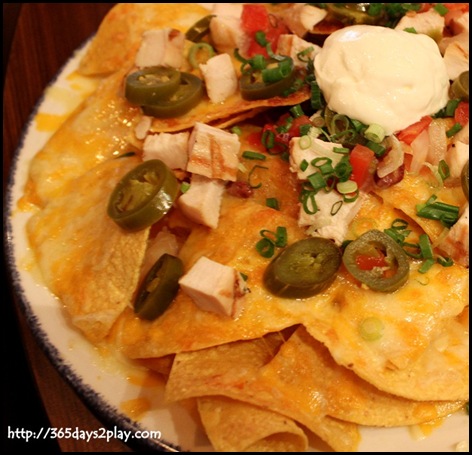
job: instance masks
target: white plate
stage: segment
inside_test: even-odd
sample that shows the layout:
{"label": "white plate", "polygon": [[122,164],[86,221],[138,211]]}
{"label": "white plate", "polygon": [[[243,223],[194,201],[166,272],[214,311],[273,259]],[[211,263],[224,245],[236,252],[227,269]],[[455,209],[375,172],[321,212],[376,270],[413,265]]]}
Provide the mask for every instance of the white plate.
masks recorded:
{"label": "white plate", "polygon": [[[133,433],[128,441],[145,444],[146,448],[173,451],[213,451],[205,434],[195,423],[188,411],[178,405],[163,405],[163,385],[149,385],[144,370],[134,367],[109,355],[104,356],[84,339],[79,332],[67,323],[58,301],[39,280],[39,274],[35,273],[25,233],[25,223],[32,214],[18,209],[18,202],[22,196],[30,161],[52,134],[53,130],[43,131],[35,120],[38,114],[52,114],[53,118],[59,119],[70,113],[80,100],[91,88],[85,79],[69,77],[74,71],[85,48],[81,48],[74,54],[45,92],[27,124],[11,170],[11,177],[6,200],[6,252],[12,275],[13,284],[32,330],[58,370],[71,384],[84,400],[102,419],[109,426]],[[439,425],[427,427],[378,429],[363,428],[359,452],[441,452],[468,451],[468,416],[461,412],[444,420]],[[123,410],[138,410],[142,405],[149,408],[135,419],[131,417]],[[155,437],[143,438],[136,431],[154,432]]]}

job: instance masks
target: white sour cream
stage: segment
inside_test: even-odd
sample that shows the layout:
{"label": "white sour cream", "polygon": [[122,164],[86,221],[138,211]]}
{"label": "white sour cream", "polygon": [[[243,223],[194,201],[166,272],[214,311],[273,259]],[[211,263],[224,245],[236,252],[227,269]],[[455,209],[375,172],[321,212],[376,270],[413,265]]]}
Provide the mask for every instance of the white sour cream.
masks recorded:
{"label": "white sour cream", "polygon": [[448,100],[449,80],[445,64],[438,47],[433,39],[427,36],[378,26],[356,25],[337,30],[327,38],[321,51],[316,55],[314,63],[316,79],[331,110],[367,124],[377,123],[383,127],[388,135],[401,130],[419,120],[425,115],[435,114],[446,105]]}

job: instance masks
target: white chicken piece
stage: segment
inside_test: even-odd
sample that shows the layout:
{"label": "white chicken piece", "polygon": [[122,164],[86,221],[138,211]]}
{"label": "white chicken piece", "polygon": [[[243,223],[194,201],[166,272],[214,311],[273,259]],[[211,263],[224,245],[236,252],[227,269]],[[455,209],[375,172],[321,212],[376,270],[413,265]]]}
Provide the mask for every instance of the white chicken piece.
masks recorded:
{"label": "white chicken piece", "polygon": [[165,163],[170,169],[180,169],[185,170],[187,166],[188,156],[188,152],[189,132],[181,132],[179,133],[166,133],[150,134],[146,136],[143,146],[143,160],[159,159]]}
{"label": "white chicken piece", "polygon": [[[315,137],[310,137],[310,143],[308,147],[302,149],[301,142],[305,140],[299,137],[295,137],[290,140],[289,149],[290,170],[295,173],[300,180],[306,180],[307,177],[318,170],[310,164],[313,159],[322,157],[331,159],[333,167],[340,161],[343,155],[332,150],[337,147],[342,148],[342,144],[327,142],[321,140]],[[300,166],[305,160],[308,164],[307,168],[303,171]]]}
{"label": "white chicken piece", "polygon": [[463,32],[452,39],[447,46],[444,52],[444,56],[443,56],[447,71],[450,80],[454,80],[463,72],[469,70],[469,32]]}
{"label": "white chicken piece", "polygon": [[283,17],[285,23],[291,31],[300,37],[303,37],[307,32],[312,30],[314,26],[323,20],[327,14],[327,10],[311,5],[302,3],[298,4],[296,3],[284,12]]}
{"label": "white chicken piece", "polygon": [[237,18],[241,17],[243,9],[243,3],[214,3],[212,9],[212,14],[218,16],[228,16]]}
{"label": "white chicken piece", "polygon": [[458,35],[464,32],[469,32],[469,12],[467,11],[462,14],[456,18],[451,19],[450,29],[451,28],[454,35]]}
{"label": "white chicken piece", "polygon": [[418,33],[427,35],[433,38],[438,38],[442,36],[445,25],[445,18],[433,9],[424,12],[404,15],[395,27],[395,30],[413,29]]}
{"label": "white chicken piece", "polygon": [[140,68],[154,66],[164,66],[176,68],[180,68],[184,62],[184,54],[185,36],[181,31],[170,28],[148,30],[144,32],[142,41],[135,58],[135,65]]}
{"label": "white chicken piece", "polygon": [[186,217],[195,222],[209,227],[214,229],[218,226],[220,213],[221,203],[225,185],[223,181],[208,178],[194,173],[191,178],[189,189],[179,197],[178,202],[180,208]]}
{"label": "white chicken piece", "polygon": [[455,262],[466,267],[469,267],[469,204],[467,204],[460,218],[451,228],[448,234],[440,244],[439,247],[442,251],[452,258]]}
{"label": "white chicken piece", "polygon": [[150,116],[143,115],[143,116],[139,121],[135,127],[135,135],[138,140],[144,140],[146,137],[151,127],[152,123],[152,117]]}
{"label": "white chicken piece", "polygon": [[179,283],[182,291],[190,297],[195,303],[198,306],[205,311],[213,312],[220,315],[234,318],[238,317],[241,310],[240,300],[247,292],[244,280],[239,272],[233,268],[202,256],[196,262],[187,273],[180,278]]}
{"label": "white chicken piece", "polygon": [[164,227],[155,237],[149,240],[142,266],[140,276],[142,281],[151,268],[163,254],[177,255],[179,248],[177,237]]}
{"label": "white chicken piece", "polygon": [[457,179],[461,177],[461,173],[464,166],[469,158],[469,145],[464,143],[460,141],[455,141],[448,149],[446,156],[446,162],[448,165],[451,179]]}
{"label": "white chicken piece", "polygon": [[[315,56],[321,49],[321,47],[315,44],[309,42],[293,34],[282,34],[279,38],[277,45],[276,53],[282,55],[288,56],[292,58],[296,67],[305,68],[308,60],[313,60]],[[299,57],[300,53],[305,52],[307,53],[303,55],[303,61]],[[310,50],[306,52],[309,48]]]}
{"label": "white chicken piece", "polygon": [[238,78],[234,67],[230,55],[226,53],[222,53],[211,58],[204,64],[200,64],[199,66],[204,78],[208,95],[212,103],[219,103],[224,101],[238,90]]}
{"label": "white chicken piece", "polygon": [[[324,238],[332,239],[339,247],[345,239],[348,231],[349,224],[358,212],[361,207],[363,199],[361,192],[355,202],[342,202],[343,197],[335,191],[326,192],[321,191],[316,194],[315,198],[318,210],[315,214],[309,214],[300,206],[298,225],[303,227],[304,226],[308,227],[307,233],[313,236],[318,235]],[[342,203],[340,208],[333,216],[332,212],[336,205]]]}
{"label": "white chicken piece", "polygon": [[247,40],[246,36],[242,28],[240,17],[219,14],[212,18],[210,25],[210,35],[215,48],[220,53],[232,53],[235,48],[241,49],[244,48]]}
{"label": "white chicken piece", "polygon": [[189,142],[187,171],[215,179],[219,179],[227,181],[236,181],[238,170],[240,143],[238,135],[223,130],[219,128],[213,127],[197,121],[190,136]]}

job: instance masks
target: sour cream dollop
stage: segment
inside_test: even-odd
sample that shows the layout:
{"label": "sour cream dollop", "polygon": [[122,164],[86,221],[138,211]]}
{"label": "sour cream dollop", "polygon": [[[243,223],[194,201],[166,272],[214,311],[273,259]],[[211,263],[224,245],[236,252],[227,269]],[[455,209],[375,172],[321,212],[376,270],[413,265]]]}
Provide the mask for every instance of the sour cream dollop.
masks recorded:
{"label": "sour cream dollop", "polygon": [[321,51],[315,56],[314,67],[315,77],[331,110],[362,122],[368,125],[375,123],[383,127],[387,135],[403,129],[419,120],[425,115],[435,114],[447,104],[450,84],[446,67],[437,45],[434,40],[426,35],[411,33],[379,26],[355,25],[338,30],[331,34],[326,40]]}

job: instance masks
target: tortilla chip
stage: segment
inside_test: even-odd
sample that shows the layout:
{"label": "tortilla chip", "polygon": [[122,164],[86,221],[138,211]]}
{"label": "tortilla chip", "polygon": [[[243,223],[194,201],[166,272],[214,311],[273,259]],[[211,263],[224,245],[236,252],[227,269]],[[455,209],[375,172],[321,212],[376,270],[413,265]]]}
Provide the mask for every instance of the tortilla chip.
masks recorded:
{"label": "tortilla chip", "polygon": [[47,286],[61,301],[74,324],[93,342],[103,339],[125,307],[131,305],[138,281],[140,269],[147,244],[149,229],[131,233],[123,231],[107,214],[108,197],[120,178],[140,162],[136,157],[107,160],[70,183],[62,194],[51,201],[31,218],[27,225],[27,234],[38,264]]}
{"label": "tortilla chip", "polygon": [[307,450],[308,440],[303,430],[292,420],[279,414],[245,403],[223,397],[206,397],[198,399],[198,408],[205,431],[216,452],[303,452]]}
{"label": "tortilla chip", "polygon": [[153,119],[151,130],[153,132],[177,132],[194,126],[196,122],[208,123],[214,125],[219,123],[223,124],[227,127],[235,124],[238,116],[249,114],[254,114],[263,109],[281,106],[291,106],[302,103],[310,98],[310,89],[306,84],[303,87],[294,93],[285,97],[280,96],[267,99],[248,101],[243,99],[239,91],[233,95],[227,98],[224,102],[216,104],[211,102],[206,95],[198,105],[187,113],[177,118],[162,119],[158,118]]}
{"label": "tortilla chip", "polygon": [[119,3],[110,10],[103,20],[86,53],[80,63],[79,72],[86,76],[106,75],[118,71],[124,67],[128,67],[134,59],[141,42],[143,32],[150,29],[173,28],[184,32],[200,19],[209,14],[208,10],[197,4],[136,3]]}
{"label": "tortilla chip", "polygon": [[356,449],[359,439],[357,425],[326,416],[324,407],[319,400],[308,399],[311,404],[310,412],[305,412],[291,394],[270,385],[261,379],[260,372],[274,357],[276,348],[284,340],[279,333],[272,333],[265,337],[249,341],[240,341],[198,351],[177,354],[166,386],[165,395],[167,401],[176,401],[194,397],[220,395],[249,403],[284,415],[304,425],[337,451],[352,451]]}
{"label": "tortilla chip", "polygon": [[27,197],[41,206],[65,193],[64,186],[72,180],[82,175],[103,161],[123,153],[136,149],[139,145],[134,134],[134,127],[141,116],[140,109],[131,107],[123,97],[118,96],[124,75],[122,71],[104,80],[94,93],[84,101],[38,153],[32,158],[27,189]]}
{"label": "tortilla chip", "polygon": [[[439,401],[433,402],[422,402],[409,400],[383,392],[363,380],[350,370],[336,364],[326,347],[309,335],[304,327],[300,326],[284,345],[280,349],[275,357],[260,370],[260,379],[269,388],[280,390],[295,403],[301,413],[308,415],[318,411],[318,402],[324,403],[324,410],[329,416],[367,426],[397,426],[417,424],[445,416],[460,409],[464,405],[464,401],[448,402]],[[317,396],[316,403],[309,398]]]}

